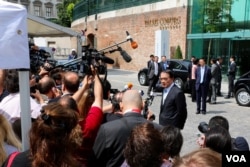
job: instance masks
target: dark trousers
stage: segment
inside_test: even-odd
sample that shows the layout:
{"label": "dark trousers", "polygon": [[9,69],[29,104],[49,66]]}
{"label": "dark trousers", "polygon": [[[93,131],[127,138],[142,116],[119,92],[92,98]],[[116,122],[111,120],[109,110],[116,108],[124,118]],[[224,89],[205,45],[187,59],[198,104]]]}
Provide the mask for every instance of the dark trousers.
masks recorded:
{"label": "dark trousers", "polygon": [[235,76],[229,75],[228,78],[228,97],[231,97],[233,95],[234,91],[234,82]]}
{"label": "dark trousers", "polygon": [[158,76],[154,75],[150,80],[149,78],[149,85],[148,89],[147,94],[151,94],[150,93],[153,87],[154,90],[156,85],[156,84],[158,80]]}
{"label": "dark trousers", "polygon": [[199,88],[196,90],[196,99],[197,107],[197,111],[205,111],[206,113],[206,101],[208,90],[208,86],[207,86],[204,84],[200,84]]}
{"label": "dark trousers", "polygon": [[195,79],[191,79],[190,82],[191,95],[192,101],[195,101],[196,99],[196,91],[195,86],[196,80]]}
{"label": "dark trousers", "polygon": [[217,86],[217,95],[219,95],[220,97],[221,93],[221,81],[222,80],[218,81]]}

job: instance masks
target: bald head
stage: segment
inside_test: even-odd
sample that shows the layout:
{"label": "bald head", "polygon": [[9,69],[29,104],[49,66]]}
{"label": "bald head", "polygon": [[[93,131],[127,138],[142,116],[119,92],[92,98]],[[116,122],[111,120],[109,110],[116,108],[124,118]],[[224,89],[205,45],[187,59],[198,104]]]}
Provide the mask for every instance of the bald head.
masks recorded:
{"label": "bald head", "polygon": [[80,81],[79,83],[79,77],[77,73],[73,72],[67,72],[64,74],[63,83],[64,89],[70,93],[75,93],[78,89],[79,85]]}
{"label": "bald head", "polygon": [[51,77],[47,76],[44,77],[40,79],[42,80],[39,80],[39,82],[37,86],[39,91],[41,92],[39,93],[45,94],[49,93],[52,89],[53,88],[56,86],[54,81]]}
{"label": "bald head", "polygon": [[122,111],[124,112],[125,110],[132,109],[142,109],[142,100],[141,96],[138,91],[139,90],[127,90],[124,94],[122,98]]}

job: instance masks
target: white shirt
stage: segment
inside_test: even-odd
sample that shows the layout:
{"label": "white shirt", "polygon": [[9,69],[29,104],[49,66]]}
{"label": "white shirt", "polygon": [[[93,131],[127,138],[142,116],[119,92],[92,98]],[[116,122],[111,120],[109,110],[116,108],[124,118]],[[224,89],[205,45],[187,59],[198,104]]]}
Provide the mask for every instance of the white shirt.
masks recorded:
{"label": "white shirt", "polygon": [[205,66],[203,67],[201,67],[201,76],[200,83],[203,83],[205,70]]}
{"label": "white shirt", "polygon": [[[2,114],[9,122],[13,123],[16,119],[16,118],[20,118],[21,109],[20,102],[20,93],[14,93],[10,94],[3,99],[0,104],[0,114]],[[40,115],[41,105],[36,102],[35,100],[30,97],[30,102],[31,114],[31,118],[33,118],[35,119]]]}
{"label": "white shirt", "polygon": [[154,69],[154,73],[157,77],[158,73],[158,63],[156,62],[154,62],[154,67],[155,67]]}
{"label": "white shirt", "polygon": [[168,88],[164,88],[163,92],[163,96],[162,101],[163,99],[162,104],[164,104],[164,102],[169,92],[174,85],[174,81]]}

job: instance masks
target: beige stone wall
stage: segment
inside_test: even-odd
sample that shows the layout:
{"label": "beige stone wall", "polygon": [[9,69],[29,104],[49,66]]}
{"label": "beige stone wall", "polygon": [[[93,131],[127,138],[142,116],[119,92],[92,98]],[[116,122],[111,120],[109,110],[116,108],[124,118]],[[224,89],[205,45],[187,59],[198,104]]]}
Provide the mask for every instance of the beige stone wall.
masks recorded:
{"label": "beige stone wall", "polygon": [[[138,70],[146,66],[146,63],[149,59],[149,55],[155,53],[154,49],[155,45],[155,30],[165,29],[169,30],[170,34],[169,44],[169,50],[175,48],[180,45],[184,58],[186,54],[186,43],[187,21],[187,8],[181,7],[177,7],[169,9],[157,11],[153,11],[139,14],[135,14],[117,17],[107,18],[102,19],[100,18],[97,19],[97,24],[98,30],[95,30],[95,21],[87,21],[87,35],[93,33],[97,40],[97,49],[100,50],[114,44],[114,42],[118,43],[126,39],[126,31],[128,31],[132,37],[139,45],[137,49],[132,49],[129,42],[119,45],[132,57],[132,61],[130,63],[126,63],[120,55],[118,51],[112,54],[105,55],[112,58],[115,60],[115,64],[109,67],[125,69],[132,70]],[[84,19],[81,19],[83,22],[74,23],[72,28],[79,31],[85,27]]]}

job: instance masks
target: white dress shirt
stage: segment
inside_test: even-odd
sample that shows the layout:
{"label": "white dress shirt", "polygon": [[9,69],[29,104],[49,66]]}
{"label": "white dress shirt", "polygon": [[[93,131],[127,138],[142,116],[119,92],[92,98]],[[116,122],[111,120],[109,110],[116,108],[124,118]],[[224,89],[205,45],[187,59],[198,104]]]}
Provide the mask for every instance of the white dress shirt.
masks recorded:
{"label": "white dress shirt", "polygon": [[[20,102],[20,93],[11,93],[2,100],[0,104],[0,114],[2,114],[9,122],[13,123],[16,119],[16,118],[20,118],[21,109]],[[36,102],[35,100],[30,97],[30,101],[31,117],[35,119],[40,115],[41,105]]]}
{"label": "white dress shirt", "polygon": [[163,96],[162,101],[163,99],[162,104],[164,104],[164,102],[169,92],[174,85],[174,81],[168,88],[164,88],[163,92]]}

